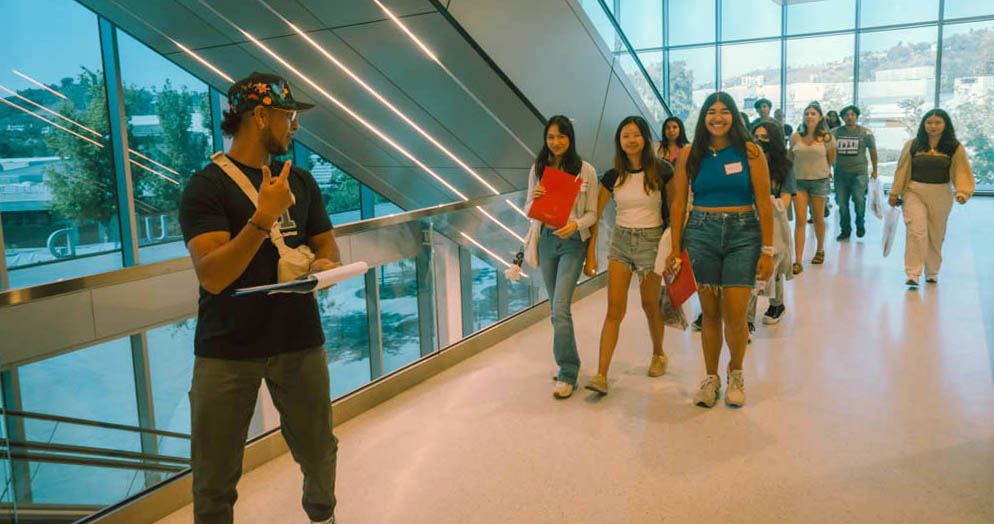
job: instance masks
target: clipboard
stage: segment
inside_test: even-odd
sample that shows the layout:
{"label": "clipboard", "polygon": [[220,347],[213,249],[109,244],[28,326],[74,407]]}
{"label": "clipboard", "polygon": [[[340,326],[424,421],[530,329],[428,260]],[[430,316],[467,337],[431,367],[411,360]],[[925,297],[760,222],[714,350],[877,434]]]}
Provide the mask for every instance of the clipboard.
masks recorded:
{"label": "clipboard", "polygon": [[365,274],[369,268],[367,263],[361,261],[332,269],[304,275],[294,280],[279,283],[235,289],[231,296],[240,296],[257,293],[273,294],[278,293],[297,293],[304,294],[328,288],[336,283]]}
{"label": "clipboard", "polygon": [[533,200],[528,216],[557,229],[563,227],[568,223],[569,217],[578,196],[582,182],[580,175],[574,176],[562,171],[549,167],[545,167],[540,183],[546,189],[546,193],[541,197]]}

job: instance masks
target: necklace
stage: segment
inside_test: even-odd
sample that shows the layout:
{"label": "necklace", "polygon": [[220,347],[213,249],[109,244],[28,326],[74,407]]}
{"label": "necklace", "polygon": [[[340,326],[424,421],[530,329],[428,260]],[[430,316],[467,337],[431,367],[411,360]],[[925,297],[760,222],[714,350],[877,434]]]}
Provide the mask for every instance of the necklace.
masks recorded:
{"label": "necklace", "polygon": [[715,148],[711,147],[709,147],[710,150],[713,156],[713,157],[717,157],[717,151]]}

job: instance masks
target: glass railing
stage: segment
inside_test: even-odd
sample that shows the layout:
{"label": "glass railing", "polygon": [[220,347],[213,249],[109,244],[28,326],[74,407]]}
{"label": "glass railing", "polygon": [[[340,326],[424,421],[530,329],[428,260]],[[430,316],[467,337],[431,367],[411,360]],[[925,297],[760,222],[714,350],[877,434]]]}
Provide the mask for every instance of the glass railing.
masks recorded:
{"label": "glass railing", "polygon": [[[671,113],[657,85],[636,52],[619,24],[615,15],[604,0],[579,0],[582,6],[613,57],[612,66],[619,75],[628,80],[648,112],[646,116],[652,129],[661,129],[661,124]],[[661,81],[661,71],[659,76]]]}
{"label": "glass railing", "polygon": [[[190,458],[190,409],[187,394],[192,380],[195,316],[170,323],[154,322],[145,329],[82,347],[22,359],[3,368],[0,384],[3,393],[0,417],[0,521],[69,522],[158,485],[186,468]],[[348,224],[335,228],[344,262],[366,260],[370,272],[317,293],[331,383],[329,396],[339,398],[445,349],[472,335],[536,305],[548,298],[539,271],[526,265],[522,279],[511,283],[503,273],[521,247],[529,222],[516,208],[523,204],[523,191]],[[82,289],[71,281],[28,288],[16,301],[0,292],[0,320],[15,307],[64,298]],[[250,440],[278,428],[278,417],[263,388],[248,435]],[[142,270],[154,274],[156,267],[191,272],[191,266],[172,261],[148,266]],[[133,274],[133,267],[105,274],[101,294],[118,284],[112,284],[114,274]],[[605,228],[598,246],[603,259],[610,231]]]}

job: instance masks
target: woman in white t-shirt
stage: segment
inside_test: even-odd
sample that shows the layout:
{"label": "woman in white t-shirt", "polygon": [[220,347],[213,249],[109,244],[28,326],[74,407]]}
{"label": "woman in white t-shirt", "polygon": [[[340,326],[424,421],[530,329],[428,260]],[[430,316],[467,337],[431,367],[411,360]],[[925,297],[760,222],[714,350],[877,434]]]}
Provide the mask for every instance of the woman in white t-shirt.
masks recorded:
{"label": "woman in white t-shirt", "polygon": [[[608,307],[601,334],[598,373],[585,388],[604,394],[608,391],[607,374],[617,342],[620,324],[626,313],[629,286],[633,272],[639,277],[642,308],[647,318],[652,347],[652,355],[648,371],[648,376],[657,377],[665,373],[668,358],[662,350],[663,322],[659,302],[662,281],[660,275],[653,272],[659,242],[669,217],[666,185],[673,178],[673,168],[668,162],[657,157],[652,148],[650,129],[644,118],[630,115],[619,124],[614,139],[616,149],[613,168],[605,173],[601,179],[598,201],[598,221],[609,198],[614,197],[617,206],[616,221],[612,234],[608,258]],[[596,260],[591,254],[596,238],[595,228],[588,250],[587,267],[596,272]]]}

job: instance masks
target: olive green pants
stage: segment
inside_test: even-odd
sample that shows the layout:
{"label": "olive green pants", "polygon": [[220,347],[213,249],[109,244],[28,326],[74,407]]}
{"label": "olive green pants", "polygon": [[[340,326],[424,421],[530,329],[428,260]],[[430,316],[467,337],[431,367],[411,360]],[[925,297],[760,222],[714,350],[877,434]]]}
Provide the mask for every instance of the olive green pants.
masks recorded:
{"label": "olive green pants", "polygon": [[333,434],[328,369],[323,346],[267,358],[236,360],[196,357],[190,394],[192,429],[191,453],[193,476],[194,517],[197,524],[233,523],[233,507],[237,497],[236,485],[242,472],[242,460],[249,426],[255,407],[260,384],[264,379],[281,420],[281,431],[295,460],[300,466],[304,477],[302,506],[312,521],[323,521],[333,516],[336,503],[334,493],[337,451],[337,440]]}

